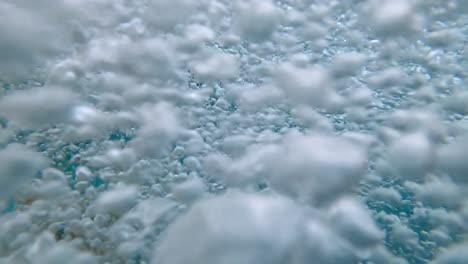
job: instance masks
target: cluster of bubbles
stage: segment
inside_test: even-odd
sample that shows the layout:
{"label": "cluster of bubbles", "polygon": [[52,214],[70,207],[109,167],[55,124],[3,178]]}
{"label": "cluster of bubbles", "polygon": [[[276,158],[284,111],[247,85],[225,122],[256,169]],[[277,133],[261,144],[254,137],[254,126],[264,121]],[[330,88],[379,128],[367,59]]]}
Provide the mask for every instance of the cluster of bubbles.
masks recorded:
{"label": "cluster of bubbles", "polygon": [[418,263],[459,264],[468,262],[468,161],[468,88],[466,80],[468,64],[468,0],[163,0],[1,0],[0,5],[0,229],[0,263],[49,263],[258,264]]}

